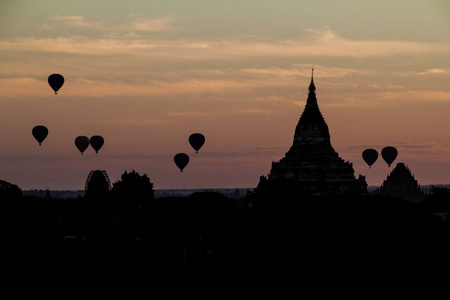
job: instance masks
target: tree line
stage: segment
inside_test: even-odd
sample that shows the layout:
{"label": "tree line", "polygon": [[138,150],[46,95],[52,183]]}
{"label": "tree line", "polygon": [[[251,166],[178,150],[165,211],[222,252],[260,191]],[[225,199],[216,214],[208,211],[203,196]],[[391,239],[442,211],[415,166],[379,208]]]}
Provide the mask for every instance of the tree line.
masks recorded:
{"label": "tree line", "polygon": [[408,262],[428,259],[439,260],[445,257],[450,230],[450,220],[444,216],[450,211],[450,191],[445,188],[433,187],[430,193],[422,203],[410,203],[401,199],[378,194],[329,196],[313,196],[287,183],[275,183],[271,186],[260,186],[253,192],[249,192],[244,206],[218,192],[198,192],[186,197],[164,197],[155,199],[153,184],[147,175],[125,171],[110,189],[101,174],[94,174],[86,190],[86,194],[75,199],[59,199],[50,197],[24,196],[19,186],[0,180],[1,257],[5,260],[46,258],[49,262],[64,258],[78,261],[95,260],[104,262],[113,260],[117,263],[132,263],[150,266],[154,269],[176,271],[232,272],[238,270],[281,270],[289,266],[301,266],[307,269],[322,266],[373,267],[387,261]]}

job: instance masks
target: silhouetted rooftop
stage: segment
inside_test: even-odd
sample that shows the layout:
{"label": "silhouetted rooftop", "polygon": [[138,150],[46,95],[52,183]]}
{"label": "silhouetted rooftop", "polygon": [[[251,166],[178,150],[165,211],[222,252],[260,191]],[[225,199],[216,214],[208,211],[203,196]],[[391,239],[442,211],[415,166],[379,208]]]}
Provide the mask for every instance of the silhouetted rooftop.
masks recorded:
{"label": "silhouetted rooftop", "polygon": [[396,166],[384,181],[380,189],[380,194],[386,194],[392,196],[401,198],[413,202],[419,202],[424,199],[424,195],[417,181],[412,174],[410,170],[403,162],[399,162]]}
{"label": "silhouetted rooftop", "polygon": [[295,130],[293,143],[291,147],[284,157],[278,162],[274,162],[267,180],[278,179],[288,179],[304,185],[304,188],[315,194],[330,193],[367,192],[367,184],[364,177],[355,178],[354,174],[354,170],[351,163],[343,160],[333,148],[331,144],[328,126],[320,111],[315,92],[316,88],[314,82],[312,73],[308,96],[304,110],[301,115]]}

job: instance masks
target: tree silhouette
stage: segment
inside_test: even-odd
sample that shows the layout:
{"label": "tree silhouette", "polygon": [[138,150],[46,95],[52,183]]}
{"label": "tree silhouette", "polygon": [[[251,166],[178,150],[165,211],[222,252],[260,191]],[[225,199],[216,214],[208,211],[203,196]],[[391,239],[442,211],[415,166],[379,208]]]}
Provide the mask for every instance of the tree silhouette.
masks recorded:
{"label": "tree silhouette", "polygon": [[23,205],[23,199],[22,190],[16,185],[10,183],[6,181],[0,180],[0,221],[3,221],[6,216],[8,216],[12,219],[19,219],[19,216],[23,216],[25,209],[21,209]]}
{"label": "tree silhouette", "polygon": [[22,197],[22,191],[17,185],[13,184],[10,183],[6,181],[0,180],[0,201],[8,201],[15,200]]}
{"label": "tree silhouette", "polygon": [[425,207],[435,212],[444,212],[446,213],[450,211],[450,190],[444,187],[434,186],[432,186],[430,190],[430,194],[428,195],[427,196],[423,202]]}
{"label": "tree silhouette", "polygon": [[128,230],[132,231],[134,235],[141,236],[142,234],[143,223],[148,219],[146,217],[148,214],[150,204],[154,198],[154,194],[153,183],[151,183],[150,179],[146,174],[142,175],[133,170],[130,172],[125,171],[121,176],[121,180],[116,181],[113,185],[111,192],[111,196],[113,201],[117,206],[119,217],[125,223]]}
{"label": "tree silhouette", "polygon": [[114,198],[127,201],[130,206],[136,207],[154,199],[154,194],[153,183],[150,182],[150,178],[145,174],[141,176],[138,172],[133,170],[130,172],[125,171],[121,176],[121,180],[119,180],[114,183],[111,191]]}
{"label": "tree silhouette", "polygon": [[111,195],[113,200],[118,206],[121,211],[126,214],[132,213],[133,214],[145,207],[154,199],[155,192],[153,188],[153,183],[150,182],[150,178],[146,174],[142,175],[132,169],[131,173],[126,171],[122,174],[121,179],[115,182],[111,190]]}

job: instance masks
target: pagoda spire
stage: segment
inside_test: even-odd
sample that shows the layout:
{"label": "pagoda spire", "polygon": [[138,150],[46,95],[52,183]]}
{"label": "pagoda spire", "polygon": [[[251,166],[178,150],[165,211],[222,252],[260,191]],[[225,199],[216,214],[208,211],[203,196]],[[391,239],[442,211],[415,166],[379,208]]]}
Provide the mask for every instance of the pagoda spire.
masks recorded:
{"label": "pagoda spire", "polygon": [[314,68],[312,68],[311,78],[311,82],[309,87],[309,91],[315,91],[316,88],[315,87],[313,78],[313,74]]}
{"label": "pagoda spire", "polygon": [[318,145],[318,147],[322,147],[331,148],[330,136],[328,127],[320,111],[316,96],[313,75],[314,68],[312,68],[311,78],[311,82],[309,86],[309,92],[305,107],[296,127],[294,135],[294,143],[290,150],[296,151],[300,149],[301,145],[309,144],[309,146],[314,145]]}
{"label": "pagoda spire", "polygon": [[312,67],[311,77],[311,81],[308,90],[309,90],[307,102],[307,105],[310,105],[317,106],[317,101],[315,92],[316,88],[314,83],[313,74],[314,68]]}

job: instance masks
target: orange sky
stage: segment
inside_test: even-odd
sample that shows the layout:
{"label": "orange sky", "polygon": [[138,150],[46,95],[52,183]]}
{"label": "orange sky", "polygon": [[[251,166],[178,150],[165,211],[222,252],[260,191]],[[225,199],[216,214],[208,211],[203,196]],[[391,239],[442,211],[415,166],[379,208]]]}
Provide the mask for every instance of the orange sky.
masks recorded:
{"label": "orange sky", "polygon": [[[368,147],[380,150],[385,146],[396,146],[399,152],[396,162],[404,162],[412,171],[420,184],[450,183],[450,122],[448,117],[450,110],[450,6],[441,1],[377,1],[343,1],[338,7],[335,1],[251,1],[254,5],[233,1],[193,1],[189,7],[183,1],[142,3],[130,0],[125,8],[120,1],[99,1],[94,8],[85,0],[70,5],[68,1],[19,1],[0,3],[0,132],[0,179],[14,183],[23,189],[82,189],[91,169],[105,169],[114,183],[126,169],[148,174],[156,189],[179,188],[255,187],[260,176],[268,174],[272,162],[282,158],[291,145],[295,127],[305,104],[312,65],[315,69],[315,81],[319,106],[330,130],[332,145],[342,158],[353,162],[356,176],[365,175],[369,185],[380,185],[391,170],[381,158],[369,169],[362,159],[361,152]],[[73,143],[78,135],[103,135],[106,143],[97,155],[89,148],[82,157]],[[54,95],[46,80],[51,73],[61,73],[66,80],[58,95]],[[35,125],[47,125],[50,134],[40,148],[30,133]],[[188,143],[189,134],[200,131],[206,138],[206,143],[197,155]],[[172,157],[179,152],[186,152],[192,159],[182,174],[176,167]]]}

